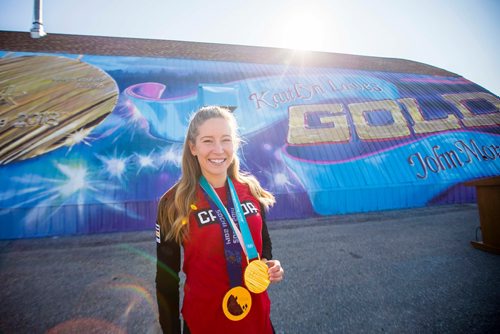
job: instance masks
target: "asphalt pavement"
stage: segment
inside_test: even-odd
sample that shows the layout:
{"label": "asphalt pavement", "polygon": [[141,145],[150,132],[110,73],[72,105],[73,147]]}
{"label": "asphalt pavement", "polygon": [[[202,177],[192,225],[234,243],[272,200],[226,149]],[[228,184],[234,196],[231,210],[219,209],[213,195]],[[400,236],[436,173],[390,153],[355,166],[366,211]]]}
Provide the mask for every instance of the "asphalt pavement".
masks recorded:
{"label": "asphalt pavement", "polygon": [[[471,247],[470,240],[481,239],[477,205],[465,204],[295,220],[269,222],[274,257],[280,260],[286,272],[284,282],[270,286],[269,293],[273,304],[271,318],[278,333],[500,333],[500,257]],[[155,238],[153,230],[147,231],[68,237],[0,241],[0,333],[159,333],[154,285],[155,265]]]}

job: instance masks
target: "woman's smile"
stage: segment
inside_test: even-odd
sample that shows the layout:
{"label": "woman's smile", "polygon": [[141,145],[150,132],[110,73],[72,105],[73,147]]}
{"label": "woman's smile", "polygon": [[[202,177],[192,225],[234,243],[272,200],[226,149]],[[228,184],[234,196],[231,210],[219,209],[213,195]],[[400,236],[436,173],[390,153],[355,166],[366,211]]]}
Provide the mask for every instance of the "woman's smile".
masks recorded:
{"label": "woman's smile", "polygon": [[211,185],[215,187],[220,187],[224,185],[227,177],[227,170],[232,162],[235,147],[235,136],[227,120],[223,118],[211,118],[198,127],[198,135],[193,143],[189,143],[191,154],[197,157],[202,173]]}

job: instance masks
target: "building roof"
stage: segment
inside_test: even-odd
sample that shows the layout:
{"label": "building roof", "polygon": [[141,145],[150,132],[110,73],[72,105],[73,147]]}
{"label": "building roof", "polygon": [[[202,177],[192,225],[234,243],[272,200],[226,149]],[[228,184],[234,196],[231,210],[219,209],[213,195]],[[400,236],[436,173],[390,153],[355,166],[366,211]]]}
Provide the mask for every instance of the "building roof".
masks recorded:
{"label": "building roof", "polygon": [[76,54],[152,57],[244,62],[267,64],[283,64],[322,67],[333,67],[375,71],[381,71],[446,76],[459,76],[456,74],[430,65],[403,59],[375,57],[322,52],[298,52],[290,49],[223,44],[179,41],[150,39],[60,34],[49,34],[43,38],[32,39],[29,32],[0,31],[0,51],[65,53]]}

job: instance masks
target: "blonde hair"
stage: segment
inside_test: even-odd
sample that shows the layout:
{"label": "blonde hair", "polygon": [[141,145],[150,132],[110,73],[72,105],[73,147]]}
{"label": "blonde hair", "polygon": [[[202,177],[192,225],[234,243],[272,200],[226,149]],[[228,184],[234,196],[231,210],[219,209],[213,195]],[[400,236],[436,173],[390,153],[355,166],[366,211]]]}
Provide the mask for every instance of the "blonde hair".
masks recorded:
{"label": "blonde hair", "polygon": [[[200,166],[196,157],[192,155],[189,147],[189,143],[194,144],[199,133],[199,127],[208,120],[214,118],[224,118],[229,124],[235,144],[234,153],[239,147],[240,139],[237,133],[237,123],[235,117],[228,109],[217,106],[208,106],[200,109],[194,114],[190,121],[183,147],[182,158],[181,176],[177,183],[164,194],[161,198],[158,205],[158,213],[157,220],[161,227],[166,240],[174,240],[180,245],[189,233],[189,216],[192,210],[191,206],[196,202],[196,191],[199,180],[202,174]],[[261,204],[266,210],[275,203],[275,198],[271,193],[262,188],[259,182],[255,177],[248,173],[240,171],[240,164],[239,159],[236,154],[233,154],[232,161],[227,171],[228,177],[241,183],[247,184],[252,194]]]}

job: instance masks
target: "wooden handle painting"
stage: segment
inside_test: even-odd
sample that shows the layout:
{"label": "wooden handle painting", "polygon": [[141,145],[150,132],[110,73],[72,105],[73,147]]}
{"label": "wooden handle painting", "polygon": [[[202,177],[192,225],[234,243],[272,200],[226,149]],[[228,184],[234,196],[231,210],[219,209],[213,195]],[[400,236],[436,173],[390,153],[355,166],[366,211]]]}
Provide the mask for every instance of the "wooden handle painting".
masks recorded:
{"label": "wooden handle painting", "polygon": [[114,80],[102,70],[81,61],[64,57],[48,56],[26,56],[0,59],[0,166],[16,161],[32,158],[63,146],[72,146],[90,133],[93,128],[103,121],[116,105],[118,97],[118,89]]}

